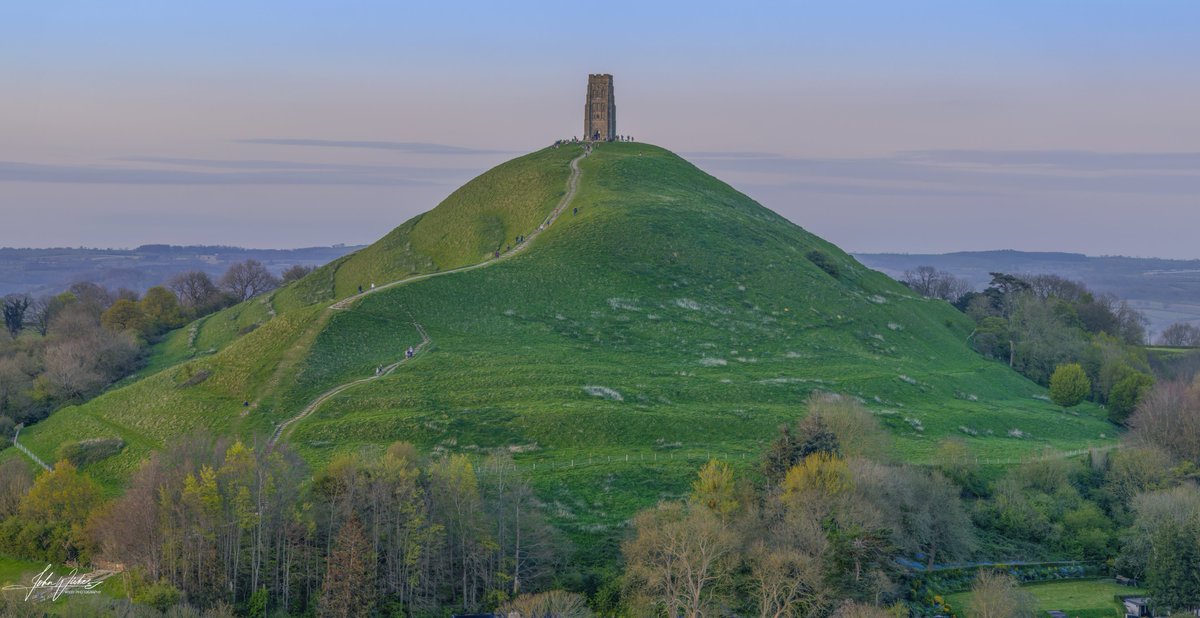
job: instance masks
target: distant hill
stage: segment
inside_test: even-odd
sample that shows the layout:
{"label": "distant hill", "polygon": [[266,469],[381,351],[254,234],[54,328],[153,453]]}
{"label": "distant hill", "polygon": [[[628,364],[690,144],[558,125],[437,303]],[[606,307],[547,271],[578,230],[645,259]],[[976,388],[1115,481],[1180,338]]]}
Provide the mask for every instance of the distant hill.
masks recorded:
{"label": "distant hill", "polygon": [[981,290],[990,280],[989,272],[1004,272],[1014,274],[1055,274],[1082,281],[1095,291],[1113,294],[1128,301],[1148,318],[1150,331],[1155,334],[1176,321],[1189,321],[1200,324],[1200,260],[1176,260],[1112,256],[1094,257],[1071,253],[1031,252],[1001,250],[940,254],[854,254],[863,264],[899,278],[904,272],[922,265],[928,265],[966,279]]}
{"label": "distant hill", "polygon": [[[500,165],[467,184],[432,211],[406,222],[378,242],[326,265],[304,279],[179,329],[156,348],[150,367],[135,379],[81,406],[65,409],[21,433],[21,442],[47,460],[64,441],[120,436],[128,445],[122,453],[87,468],[113,492],[148,453],[189,431],[241,436],[261,444],[277,434],[315,467],[348,452],[380,453],[392,440],[412,441],[427,453],[509,451],[530,475],[553,520],[585,548],[584,560],[613,555],[625,521],[638,509],[687,491],[699,461],[715,456],[750,467],[783,423],[796,419],[813,390],[860,398],[895,436],[897,458],[932,463],[939,439],[959,437],[986,463],[1008,464],[1046,448],[1073,449],[1114,442],[1115,430],[1091,404],[1067,414],[1049,403],[1042,388],[968,348],[972,322],[945,302],[924,299],[666,150],[645,144],[611,143],[578,160],[581,176],[571,174],[580,147],[548,148]],[[575,196],[552,224],[545,223],[570,194]]]}
{"label": "distant hill", "polygon": [[362,247],[342,245],[278,250],[215,246],[144,245],[134,249],[56,248],[0,248],[0,296],[12,293],[25,293],[37,295],[58,293],[78,281],[91,281],[112,289],[124,287],[140,292],[162,283],[176,273],[189,270],[201,270],[215,277],[223,274],[230,264],[250,259],[261,261],[277,274],[293,265],[320,266]]}

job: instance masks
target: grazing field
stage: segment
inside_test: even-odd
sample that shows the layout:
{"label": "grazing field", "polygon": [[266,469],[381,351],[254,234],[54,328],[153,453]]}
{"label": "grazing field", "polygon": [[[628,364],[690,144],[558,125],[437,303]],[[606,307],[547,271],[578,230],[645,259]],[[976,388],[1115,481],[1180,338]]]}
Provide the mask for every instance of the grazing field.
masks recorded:
{"label": "grazing field", "polygon": [[[1124,616],[1123,606],[1115,601],[1116,595],[1135,595],[1144,593],[1143,590],[1120,585],[1110,578],[1097,580],[1074,580],[1032,584],[1021,588],[1036,599],[1038,616],[1050,610],[1059,610],[1065,612],[1071,618],[1107,618]],[[946,601],[958,616],[965,616],[970,604],[971,593],[965,592],[946,596]]]}
{"label": "grazing field", "polygon": [[799,418],[812,391],[826,391],[860,399],[895,436],[895,458],[932,464],[940,440],[959,437],[982,462],[999,466],[1052,450],[1065,451],[1115,443],[1115,429],[1093,405],[1066,412],[1049,403],[1042,388],[967,348],[972,322],[946,303],[924,299],[661,148],[640,144],[603,144],[581,163],[583,178],[571,207],[524,252],[482,268],[389,287],[331,310],[330,304],[366,286],[479,261],[535,230],[562,195],[576,148],[546,149],[496,168],[471,182],[432,212],[408,222],[371,247],[329,265],[266,299],[254,299],[184,328],[161,344],[145,377],[26,429],[21,441],[47,459],[63,441],[120,436],[128,443],[123,453],[87,468],[114,492],[142,458],[180,435],[200,431],[261,442],[319,394],[401,359],[405,348],[421,341],[414,323],[424,326],[432,341],[428,349],[390,375],[346,389],[295,425],[287,440],[314,468],[352,451],[379,452],[395,440],[411,441],[430,454],[508,449],[531,478],[554,520],[595,559],[611,552],[626,521],[637,509],[685,492],[700,462],[715,456],[749,469],[779,424]]}

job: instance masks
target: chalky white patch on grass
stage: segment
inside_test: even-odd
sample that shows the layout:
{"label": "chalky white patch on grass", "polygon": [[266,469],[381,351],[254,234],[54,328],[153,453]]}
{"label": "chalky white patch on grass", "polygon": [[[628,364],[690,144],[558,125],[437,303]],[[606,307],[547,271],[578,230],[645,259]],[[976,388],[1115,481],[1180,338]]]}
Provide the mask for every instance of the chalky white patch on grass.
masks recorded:
{"label": "chalky white patch on grass", "polygon": [[636,299],[618,298],[609,298],[607,301],[610,307],[615,310],[642,311],[637,305]]}
{"label": "chalky white patch on grass", "polygon": [[922,423],[920,419],[912,417],[907,417],[904,419],[916,432],[923,432],[924,428]]}
{"label": "chalky white patch on grass", "polygon": [[788,384],[805,383],[809,381],[802,378],[788,377],[778,377],[774,378],[771,378],[759,380],[758,383],[763,384],[775,384],[779,385]]}
{"label": "chalky white patch on grass", "polygon": [[916,379],[904,374],[902,374],[897,377],[901,381],[911,385],[916,385],[919,383]]}
{"label": "chalky white patch on grass", "polygon": [[883,296],[876,294],[869,297],[870,302],[877,304],[884,304],[888,301]]}
{"label": "chalky white patch on grass", "polygon": [[507,309],[502,313],[506,316],[512,316],[516,315],[516,311],[513,309]]}
{"label": "chalky white patch on grass", "polygon": [[1023,431],[1018,428],[1012,428],[1007,433],[1009,437],[1018,438],[1022,438],[1029,437],[1029,434]]}
{"label": "chalky white patch on grass", "polygon": [[886,325],[890,330],[897,331],[901,331],[905,328],[900,324],[891,322]]}
{"label": "chalky white patch on grass", "polygon": [[725,366],[728,364],[726,360],[722,358],[710,357],[704,357],[698,361],[700,365],[708,367],[712,367]]}
{"label": "chalky white patch on grass", "polygon": [[695,311],[699,311],[703,308],[700,304],[693,300],[686,298],[679,298],[674,301],[675,305],[681,308]]}
{"label": "chalky white patch on grass", "polygon": [[591,385],[587,385],[582,388],[585,392],[592,396],[614,401],[624,401],[622,394],[614,389],[603,386]]}

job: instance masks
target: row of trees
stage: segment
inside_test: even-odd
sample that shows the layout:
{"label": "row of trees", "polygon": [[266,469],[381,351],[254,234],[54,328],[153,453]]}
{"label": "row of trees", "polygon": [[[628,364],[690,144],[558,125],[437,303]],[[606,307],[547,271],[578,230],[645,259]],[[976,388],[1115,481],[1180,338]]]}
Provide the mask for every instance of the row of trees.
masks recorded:
{"label": "row of trees", "polygon": [[481,609],[509,601],[529,604],[522,592],[545,590],[565,571],[565,544],[545,521],[529,487],[506,454],[493,455],[477,467],[462,455],[427,461],[410,446],[396,443],[381,457],[348,456],[337,460],[310,481],[303,462],[285,449],[255,449],[243,444],[194,439],[172,445],[145,462],[121,497],[106,503],[95,485],[66,460],[33,481],[19,460],[0,466],[0,551],[57,563],[100,560],[123,564],[134,573],[133,600],[164,610],[181,602],[203,607],[261,608],[299,615],[314,611],[324,616],[425,615],[441,608]]}
{"label": "row of trees", "polygon": [[[0,434],[11,435],[14,424],[35,422],[60,405],[77,402],[95,395],[106,386],[136,370],[147,346],[167,332],[192,320],[273,288],[280,283],[261,263],[253,260],[232,265],[217,283],[201,270],[181,273],[140,295],[128,289],[110,290],[91,282],[76,283],[60,294],[36,298],[15,294],[3,298],[4,334],[0,334]],[[299,265],[285,272],[285,279],[294,280],[312,271]]]}
{"label": "row of trees", "polygon": [[1163,345],[1181,347],[1200,347],[1200,326],[1184,322],[1178,322],[1169,326],[1160,334],[1159,343]]}
{"label": "row of trees", "polygon": [[[103,310],[125,300],[117,314],[124,317],[135,311],[145,314],[139,318],[157,321],[149,330],[160,332],[185,319],[203,315],[274,289],[283,283],[294,281],[312,272],[312,268],[298,265],[291,267],[278,278],[262,263],[253,259],[233,264],[216,282],[204,271],[189,271],[177,274],[162,285],[149,288],[139,306],[136,292],[122,288],[113,292],[93,283],[83,282],[74,284],[65,292]],[[15,339],[25,330],[32,329],[42,336],[46,335],[54,315],[64,301],[61,295],[34,298],[24,294],[11,294],[4,297],[0,311],[10,338]]]}
{"label": "row of trees", "polygon": [[[1151,367],[1143,349],[1146,337],[1144,317],[1125,302],[1110,295],[1097,295],[1081,283],[1053,275],[1016,276],[1004,273],[993,273],[989,286],[981,292],[974,292],[965,281],[927,266],[906,273],[902,281],[920,294],[949,301],[975,321],[976,326],[969,339],[972,346],[983,355],[1005,362],[1027,377],[1045,386],[1050,386],[1052,377],[1058,371],[1060,387],[1066,385],[1068,376],[1072,392],[1080,384],[1087,384],[1086,398],[1108,406],[1112,421],[1122,424],[1153,381]],[[1069,408],[1080,400],[1072,393],[1058,401]],[[1086,379],[1078,379],[1076,368],[1082,369]]]}
{"label": "row of trees", "polygon": [[[902,601],[909,605],[900,614],[947,611],[928,591],[902,588],[897,559],[920,560],[926,567],[959,560],[1077,560],[1116,565],[1117,572],[1145,582],[1159,608],[1166,611],[1200,607],[1200,445],[1200,381],[1164,382],[1150,387],[1131,418],[1122,448],[1110,453],[1095,451],[1084,460],[1038,456],[995,479],[985,479],[962,440],[948,439],[939,446],[934,470],[897,465],[886,460],[886,441],[867,412],[852,400],[821,394],[810,401],[808,415],[794,426],[784,426],[763,457],[761,482],[738,479],[730,467],[716,460],[701,469],[687,500],[661,503],[635,517],[633,535],[625,544],[624,608],[635,613],[696,616],[730,613],[765,616],[886,615],[887,606]],[[975,601],[967,616],[1030,616],[1033,607],[1011,581],[984,570],[976,584]],[[979,538],[989,539],[981,552]]]}
{"label": "row of trees", "polygon": [[688,500],[662,503],[634,518],[634,534],[625,544],[624,605],[635,614],[697,617],[730,613],[776,617],[830,615],[880,615],[882,608],[904,598],[896,557],[921,555],[929,562],[967,557],[976,543],[958,488],[937,471],[895,464],[879,459],[878,443],[884,436],[871,415],[852,400],[821,394],[810,401],[808,415],[794,427],[784,427],[764,458],[762,484],[737,479],[729,465],[714,460],[700,470]]}
{"label": "row of trees", "polygon": [[[805,417],[781,429],[762,457],[759,475],[740,475],[724,462],[711,461],[700,470],[686,499],[664,502],[635,516],[622,550],[624,571],[590,600],[604,615],[674,615],[840,616],[877,618],[943,610],[926,590],[908,586],[900,561],[918,560],[926,567],[969,560],[1073,559],[1115,564],[1118,572],[1144,581],[1161,609],[1200,607],[1200,490],[1194,485],[1200,464],[1200,389],[1199,382],[1161,382],[1138,404],[1122,449],[1078,459],[1035,458],[997,478],[985,478],[960,440],[942,442],[933,467],[902,465],[890,460],[888,435],[856,400],[823,393],[810,398]],[[58,562],[101,560],[122,563],[133,573],[130,589],[136,602],[161,609],[184,603],[262,616],[269,611],[331,616],[434,615],[446,608],[588,615],[584,597],[551,589],[572,584],[568,546],[543,519],[541,506],[507,454],[493,454],[478,465],[459,455],[429,460],[408,444],[395,444],[379,456],[342,456],[313,477],[286,447],[273,450],[193,438],[172,445],[143,464],[121,497],[111,501],[67,460],[34,480],[19,459],[0,465],[0,552]],[[968,616],[1027,617],[1030,605],[1010,579],[982,571]]]}

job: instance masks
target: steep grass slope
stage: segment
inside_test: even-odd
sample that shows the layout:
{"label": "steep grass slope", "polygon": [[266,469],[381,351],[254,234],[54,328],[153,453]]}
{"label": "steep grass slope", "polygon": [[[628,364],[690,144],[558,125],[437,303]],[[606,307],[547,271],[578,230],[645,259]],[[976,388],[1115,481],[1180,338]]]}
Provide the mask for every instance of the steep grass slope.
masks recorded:
{"label": "steep grass slope", "polygon": [[[523,253],[485,268],[417,281],[370,294],[335,312],[328,301],[350,295],[367,276],[383,279],[470,263],[540,223],[562,193],[575,148],[547,149],[496,168],[447,200],[440,228],[421,228],[438,211],[409,222],[375,245],[328,267],[274,297],[278,315],[248,334],[233,337],[217,352],[174,366],[81,406],[60,412],[21,436],[30,448],[49,457],[63,440],[119,434],[132,446],[93,469],[114,487],[140,458],[173,436],[196,429],[261,438],[320,393],[395,361],[420,338],[412,323],[421,323],[433,341],[428,350],[389,376],[346,390],[294,426],[288,441],[315,466],[352,449],[379,450],[395,439],[412,441],[431,452],[476,452],[507,448],[532,475],[555,520],[597,557],[613,551],[615,532],[635,509],[684,491],[699,459],[715,456],[750,463],[779,425],[800,415],[809,392],[823,390],[860,398],[896,436],[897,457],[929,463],[939,438],[961,436],[981,458],[1018,458],[1047,447],[1071,449],[1112,440],[1112,428],[1093,407],[1068,415],[1043,400],[1043,391],[1000,364],[985,361],[966,346],[971,322],[945,303],[923,299],[665,150],[643,144],[604,144],[582,162],[582,183],[570,209]],[[195,338],[230,332],[218,316],[210,317]],[[323,285],[320,303],[300,301]],[[492,221],[492,199],[506,215]]]}

